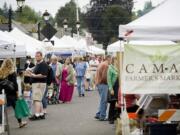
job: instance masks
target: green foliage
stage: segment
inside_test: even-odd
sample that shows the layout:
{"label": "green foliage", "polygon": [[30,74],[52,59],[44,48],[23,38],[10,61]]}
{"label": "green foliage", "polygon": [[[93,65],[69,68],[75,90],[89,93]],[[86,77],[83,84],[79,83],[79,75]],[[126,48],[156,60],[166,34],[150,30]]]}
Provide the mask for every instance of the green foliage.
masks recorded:
{"label": "green foliage", "polygon": [[3,16],[2,16],[0,12],[0,24],[3,23],[7,23],[7,19]]}
{"label": "green foliage", "polygon": [[111,42],[111,39],[116,38],[118,38],[118,28],[120,24],[126,24],[131,21],[131,16],[129,16],[128,12],[120,7],[119,5],[114,5],[107,7],[102,15],[102,32],[106,38],[101,41],[103,42],[103,40],[107,40],[103,43],[105,43]]}
{"label": "green foliage", "polygon": [[22,12],[16,12],[15,15],[15,20],[22,23],[26,24],[30,24],[30,23],[34,24],[38,22],[37,21],[41,19],[41,17],[38,13],[34,12],[36,11],[34,10],[28,6],[26,6],[24,7]]}
{"label": "green foliage", "polygon": [[132,18],[133,14],[132,13],[133,1],[131,0],[125,0],[127,1],[121,0],[106,1],[104,0],[91,0],[91,7],[86,14],[85,18],[88,29],[90,33],[92,33],[93,38],[104,45],[104,48],[106,48],[108,44],[118,39],[118,26],[121,24],[126,24],[130,22]]}
{"label": "green foliage", "polygon": [[144,5],[144,6],[143,10],[139,10],[137,11],[138,17],[142,16],[147,13],[151,11],[153,8],[154,10],[154,8],[151,1],[147,1]]}
{"label": "green foliage", "polygon": [[8,6],[6,2],[5,2],[2,8],[0,8],[0,23],[7,23],[8,21],[8,16],[9,10],[11,7],[11,5],[8,9]]}
{"label": "green foliage", "polygon": [[0,15],[3,15],[3,11],[0,7]]}
{"label": "green foliage", "polygon": [[0,7],[0,25],[5,19],[4,15],[3,17],[4,14],[2,9]]}
{"label": "green foliage", "polygon": [[8,13],[9,9],[6,2],[5,2],[2,9],[3,13],[3,17],[4,15],[7,19],[8,17]]}

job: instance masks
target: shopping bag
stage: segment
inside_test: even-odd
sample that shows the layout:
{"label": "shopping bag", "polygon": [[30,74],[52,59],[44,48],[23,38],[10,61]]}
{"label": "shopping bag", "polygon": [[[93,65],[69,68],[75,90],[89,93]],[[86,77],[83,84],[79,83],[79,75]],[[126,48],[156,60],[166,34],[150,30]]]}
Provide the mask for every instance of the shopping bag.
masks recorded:
{"label": "shopping bag", "polygon": [[124,104],[124,108],[122,110],[121,115],[120,119],[121,117],[121,123],[122,121],[121,125],[122,123],[122,135],[130,135],[130,126],[129,121],[130,123],[129,118],[126,108],[126,101],[124,97],[123,96]]}
{"label": "shopping bag", "polygon": [[115,124],[115,135],[122,135],[122,126],[121,119],[119,118],[117,118]]}
{"label": "shopping bag", "polygon": [[15,113],[15,117],[19,119],[27,117],[30,115],[30,111],[28,107],[27,102],[23,99],[25,98],[19,98],[16,102]]}
{"label": "shopping bag", "polygon": [[107,100],[108,103],[116,102],[118,99],[113,95],[111,95],[110,91],[108,91]]}

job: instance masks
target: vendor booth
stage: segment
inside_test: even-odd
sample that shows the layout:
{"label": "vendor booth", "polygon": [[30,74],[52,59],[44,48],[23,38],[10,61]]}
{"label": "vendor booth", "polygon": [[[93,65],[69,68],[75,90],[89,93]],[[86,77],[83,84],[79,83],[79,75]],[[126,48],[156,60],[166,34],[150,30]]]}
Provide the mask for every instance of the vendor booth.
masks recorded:
{"label": "vendor booth", "polygon": [[54,54],[58,56],[65,57],[73,56],[73,54],[74,54],[78,51],[77,46],[78,46],[78,42],[76,40],[69,36],[64,36],[61,38],[60,39],[54,36],[52,39],[52,40],[54,43],[54,45],[53,45],[51,50],[47,52],[47,55],[51,55]]}
{"label": "vendor booth", "polygon": [[[121,84],[119,100],[119,105],[122,109],[121,122],[121,131],[122,135],[140,134],[141,135],[157,135],[161,134],[166,135],[177,135],[179,130],[178,126],[180,122],[178,117],[180,113],[179,112],[180,103],[179,102],[179,89],[180,63],[179,59],[180,55],[180,46],[170,41],[180,41],[180,19],[177,15],[180,11],[179,5],[180,1],[178,0],[166,0],[160,5],[156,8],[150,12],[136,20],[126,25],[119,25],[119,35],[120,41],[113,45],[110,50],[115,50],[115,46],[119,47],[121,53],[119,54],[120,64],[120,84]],[[137,117],[139,125],[137,127],[140,131],[134,130],[130,132],[130,128],[128,125],[132,126],[130,120],[132,115],[127,115],[130,116],[126,119],[123,119],[127,116],[126,113],[126,105],[125,96],[131,94],[140,95],[140,102],[138,110],[133,114],[138,114],[139,110],[144,108],[144,113],[143,117],[139,118],[139,114]],[[144,43],[140,45],[140,42],[149,41],[157,41],[168,41],[167,43],[159,44],[150,43],[150,44]],[[139,43],[136,42],[135,45],[129,43],[137,39]],[[123,49],[123,44],[124,44],[124,53],[122,53],[120,49]],[[126,45],[123,41],[128,41]],[[156,99],[156,102],[152,101]],[[151,112],[148,114],[145,112]]]}
{"label": "vendor booth", "polygon": [[68,51],[74,51],[75,50],[77,45],[77,41],[71,37],[69,36],[64,36],[61,38],[60,39],[54,36],[52,39],[54,41],[54,45],[53,48],[55,52],[60,51],[65,51],[63,50]]}

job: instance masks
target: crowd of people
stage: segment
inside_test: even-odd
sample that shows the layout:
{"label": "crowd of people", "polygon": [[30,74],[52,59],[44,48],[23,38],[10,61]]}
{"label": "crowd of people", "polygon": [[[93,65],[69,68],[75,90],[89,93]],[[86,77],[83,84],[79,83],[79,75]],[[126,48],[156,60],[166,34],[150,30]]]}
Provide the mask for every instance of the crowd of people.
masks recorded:
{"label": "crowd of people", "polygon": [[[100,57],[98,61],[93,55],[89,61],[89,57],[80,57],[74,58],[74,62],[70,57],[63,59],[54,55],[51,56],[50,60],[45,60],[43,56],[42,52],[36,52],[34,61],[30,56],[26,56],[26,62],[23,70],[17,73],[14,67],[13,59],[5,59],[2,64],[0,70],[0,82],[4,82],[5,79],[13,83],[14,87],[11,91],[0,83],[1,94],[3,89],[5,89],[5,93],[7,97],[7,105],[12,106],[15,111],[17,99],[21,96],[25,99],[28,105],[31,115],[29,118],[31,121],[45,119],[47,111],[46,109],[49,102],[51,101],[55,101],[58,103],[66,103],[72,101],[73,93],[76,85],[79,97],[85,97],[85,90],[88,91],[95,90],[95,75],[97,67],[100,61]],[[22,122],[22,120],[18,118],[19,127],[21,128],[27,125],[27,122]],[[18,76],[21,80],[21,93],[19,94],[18,84],[17,81]]]}
{"label": "crowd of people", "polygon": [[[27,102],[31,115],[29,119],[33,121],[38,120],[42,120],[46,118],[47,111],[47,107],[48,103],[67,103],[72,101],[73,94],[76,86],[79,97],[85,97],[85,91],[90,91],[97,90],[99,94],[100,98],[98,110],[95,116],[95,118],[101,121],[109,120],[109,124],[113,124],[115,119],[119,116],[121,109],[117,108],[118,96],[119,85],[118,66],[118,62],[116,57],[111,57],[110,55],[103,57],[97,57],[93,56],[89,57],[77,57],[72,60],[72,58],[68,57],[64,59],[61,59],[53,54],[49,60],[45,61],[42,52],[36,52],[35,57],[35,61],[32,60],[30,56],[26,56],[26,63],[23,71],[19,72],[18,74],[21,79],[21,84],[22,94],[18,95],[17,75],[14,69],[13,61],[10,59],[5,59],[2,64],[0,70],[0,82],[6,79],[14,83],[14,90],[10,91],[4,88],[7,98],[7,104],[11,106],[15,109],[17,100],[19,96],[23,96]],[[27,122],[23,122],[21,119],[17,119],[20,127],[21,128],[27,125]],[[108,102],[110,106],[109,108],[108,119],[107,118],[107,110]],[[133,103],[135,99],[131,97],[129,99],[133,100],[127,103]],[[0,87],[1,91],[4,87]]]}
{"label": "crowd of people", "polygon": [[[109,120],[109,123],[113,125],[114,121],[118,115],[116,114],[118,114],[115,104],[116,106],[116,104],[118,100],[119,80],[118,82],[118,67],[117,60],[115,57],[111,58],[111,56],[106,56],[106,59],[98,66],[96,74],[96,84],[100,97],[100,102],[98,111],[96,114],[95,118],[101,120],[99,121],[104,121]],[[110,103],[108,119],[106,117],[107,104],[108,102]]]}

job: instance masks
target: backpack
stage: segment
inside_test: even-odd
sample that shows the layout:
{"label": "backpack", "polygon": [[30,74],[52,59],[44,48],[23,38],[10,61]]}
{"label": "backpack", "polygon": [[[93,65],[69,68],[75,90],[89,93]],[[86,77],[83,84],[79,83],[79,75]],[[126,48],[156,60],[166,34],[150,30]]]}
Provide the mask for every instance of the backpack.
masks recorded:
{"label": "backpack", "polygon": [[47,85],[49,85],[53,82],[54,78],[53,71],[51,67],[49,66],[48,65],[48,70],[47,81]]}

